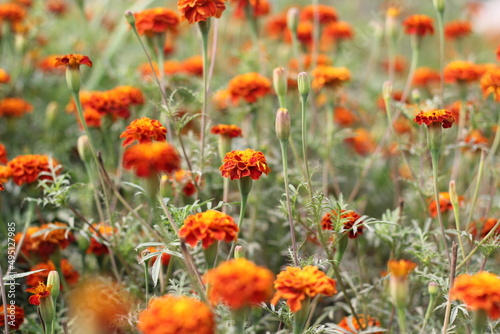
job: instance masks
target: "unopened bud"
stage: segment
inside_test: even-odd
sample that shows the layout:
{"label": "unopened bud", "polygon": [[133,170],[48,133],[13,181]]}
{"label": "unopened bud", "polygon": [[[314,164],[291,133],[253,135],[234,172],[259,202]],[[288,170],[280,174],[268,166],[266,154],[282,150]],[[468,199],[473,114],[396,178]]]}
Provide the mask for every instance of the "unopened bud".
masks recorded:
{"label": "unopened bud", "polygon": [[436,282],[430,282],[428,285],[428,291],[429,295],[434,296],[438,294],[439,290],[438,286]]}
{"label": "unopened bud", "polygon": [[51,128],[53,124],[53,123],[56,119],[58,107],[58,103],[54,101],[52,101],[47,105],[45,113],[45,124],[47,128]]}
{"label": "unopened bud", "polygon": [[79,67],[73,68],[67,66],[66,71],[66,79],[69,90],[77,95],[80,90],[80,86],[81,82],[80,70]]}
{"label": "unopened bud", "polygon": [[82,135],[78,138],[77,143],[77,149],[81,160],[84,161],[90,161],[91,157],[91,149],[89,140],[87,136],[86,135]]}
{"label": "unopened bud", "polygon": [[240,245],[239,245],[235,247],[234,254],[235,259],[241,258],[245,258],[245,252],[242,246]]}
{"label": "unopened bud", "polygon": [[47,282],[47,286],[52,286],[51,293],[52,298],[55,304],[60,292],[60,280],[59,273],[56,271],[50,271],[48,275]]}
{"label": "unopened bud", "polygon": [[276,117],[276,121],[275,125],[276,133],[277,136],[280,141],[286,141],[289,139],[290,133],[291,124],[290,117],[288,110],[284,108],[280,108],[277,110]]}
{"label": "unopened bud", "polygon": [[394,40],[396,39],[398,30],[397,29],[398,25],[397,22],[397,18],[399,15],[400,11],[398,8],[394,7],[389,7],[386,12],[385,30],[386,34],[386,38],[391,39],[389,40]]}
{"label": "unopened bud", "polygon": [[134,14],[129,10],[125,11],[125,17],[128,23],[134,28],[135,26],[135,22],[136,22]]}
{"label": "unopened bud", "polygon": [[456,189],[455,181],[453,180],[451,180],[449,184],[449,187],[450,201],[454,207],[458,207],[459,205],[459,198]]}
{"label": "unopened bud", "polygon": [[307,72],[302,72],[300,73],[299,73],[297,78],[298,90],[301,95],[303,98],[307,98],[311,88],[310,80],[308,75]]}
{"label": "unopened bud", "polygon": [[274,89],[276,93],[279,97],[283,97],[286,95],[287,91],[287,71],[282,67],[278,67],[273,70],[273,81]]}
{"label": "unopened bud", "polygon": [[289,30],[294,34],[296,34],[300,20],[300,12],[298,8],[297,7],[293,7],[288,10],[287,15],[287,25]]}
{"label": "unopened bud", "polygon": [[412,97],[413,101],[417,104],[419,104],[421,100],[421,95],[419,90],[417,89],[413,89],[412,92]]}
{"label": "unopened bud", "polygon": [[392,96],[393,89],[392,82],[388,81],[385,81],[383,85],[383,96],[384,100],[389,100]]}
{"label": "unopened bud", "polygon": [[433,2],[434,6],[439,13],[444,13],[445,7],[445,0],[433,0]]}

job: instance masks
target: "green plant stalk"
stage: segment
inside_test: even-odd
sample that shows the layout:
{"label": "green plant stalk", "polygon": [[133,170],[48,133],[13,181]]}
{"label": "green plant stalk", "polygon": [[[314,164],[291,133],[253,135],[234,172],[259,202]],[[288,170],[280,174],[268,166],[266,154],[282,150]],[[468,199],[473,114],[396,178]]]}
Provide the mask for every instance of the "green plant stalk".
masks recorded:
{"label": "green plant stalk", "polygon": [[486,159],[487,162],[491,162],[496,153],[497,150],[500,144],[500,113],[497,113],[497,118],[498,116],[497,123],[497,131],[496,131],[492,146],[491,146],[490,150]]}
{"label": "green plant stalk", "polygon": [[442,108],[444,105],[444,60],[445,56],[444,49],[444,11],[442,11],[438,10],[438,25],[439,37],[440,71],[440,104]]}
{"label": "green plant stalk", "polygon": [[295,313],[294,312],[293,334],[300,334],[304,332],[304,328],[306,324],[308,317],[310,309],[311,302],[311,298],[310,297],[306,297],[306,299],[302,301],[302,306],[300,310]]}
{"label": "green plant stalk", "polygon": [[307,147],[306,134],[307,128],[306,117],[306,113],[307,95],[301,95],[301,104],[302,138],[302,147],[304,163],[306,176],[309,188],[309,191],[311,198],[313,193],[312,187],[311,176],[309,171],[307,155]]}
{"label": "green plant stalk", "polygon": [[209,74],[208,51],[208,37],[210,29],[210,18],[208,18],[207,21],[202,21],[198,22],[201,36],[202,46],[203,72],[203,107],[201,117],[200,144],[200,171],[200,177],[199,179],[201,183],[201,174],[203,170],[205,147],[205,137],[206,127],[208,112],[208,78]]}
{"label": "green plant stalk", "polygon": [[283,169],[285,190],[287,203],[288,216],[289,220],[291,240],[292,245],[293,261],[295,266],[299,266],[298,254],[297,249],[295,233],[291,204],[289,187],[288,172],[288,158],[287,154],[288,146],[288,140],[280,140],[280,144],[282,156]]}
{"label": "green plant stalk", "polygon": [[420,330],[419,334],[424,334],[425,332],[425,328],[432,313],[433,308],[434,310],[434,305],[435,299],[436,299],[434,295],[430,295],[430,297],[428,305],[422,326],[421,330]]}
{"label": "green plant stalk", "polygon": [[302,60],[300,56],[298,39],[297,34],[296,32],[292,32],[292,46],[294,58],[297,60],[298,67],[299,69],[299,73],[303,71],[304,70],[304,66]]}
{"label": "green plant stalk", "polygon": [[486,333],[487,321],[486,311],[480,309],[475,311],[474,310],[473,321],[473,329],[472,334],[482,334]]}
{"label": "green plant stalk", "polygon": [[[148,266],[145,260],[143,264],[144,270],[145,288],[145,297],[146,303],[148,302],[149,298],[149,283]],[[157,261],[161,260],[161,255],[158,259],[157,257]]]}
{"label": "green plant stalk", "polygon": [[494,227],[490,230],[490,231],[476,246],[468,255],[465,259],[463,259],[461,263],[457,266],[457,271],[464,265],[466,264],[468,260],[472,257],[482,244],[492,236],[500,226],[500,220],[498,220]]}
{"label": "green plant stalk", "polygon": [[238,226],[241,230],[242,221],[243,222],[247,204],[249,194],[252,187],[252,179],[248,176],[242,178],[238,180],[238,184],[240,193],[241,201],[240,210],[240,214],[238,222]]}
{"label": "green plant stalk", "polygon": [[407,327],[406,326],[406,315],[405,308],[403,307],[398,307],[397,309],[396,307],[398,319],[398,323],[400,328],[399,334],[406,334]]}
{"label": "green plant stalk", "polygon": [[419,56],[420,52],[420,41],[421,43],[420,37],[416,35],[411,35],[412,56],[410,68],[407,79],[402,95],[401,101],[405,101],[408,96],[410,91],[411,85],[415,71],[418,65]]}
{"label": "green plant stalk", "polygon": [[395,72],[395,57],[396,51],[395,53],[396,48],[395,43],[395,38],[391,37],[387,38],[388,48],[388,77],[389,81],[394,82]]}
{"label": "green plant stalk", "polygon": [[[476,205],[479,193],[480,185],[482,180],[484,168],[485,154],[485,153],[482,149],[481,154],[481,156],[479,165],[478,170],[476,185],[474,191],[472,200],[471,205],[468,216],[466,226],[469,226],[472,220],[473,213]],[[460,237],[459,240],[461,241]]]}
{"label": "green plant stalk", "polygon": [[333,118],[334,106],[330,106],[329,103],[326,112],[326,132],[325,136],[326,140],[325,150],[323,158],[324,159],[323,164],[323,173],[322,178],[323,188],[323,192],[326,196],[328,193],[328,165],[330,164],[329,155],[332,147],[333,133],[334,130],[333,125]]}
{"label": "green plant stalk", "polygon": [[231,312],[231,316],[232,316],[234,322],[235,334],[244,334],[246,321],[248,310],[247,308],[244,308],[240,310],[235,310]]}
{"label": "green plant stalk", "polygon": [[457,236],[462,255],[462,258],[466,258],[465,251],[462,239],[460,235],[461,228],[460,225],[459,206],[454,204],[452,200],[452,204],[453,210],[455,223],[458,234]]}

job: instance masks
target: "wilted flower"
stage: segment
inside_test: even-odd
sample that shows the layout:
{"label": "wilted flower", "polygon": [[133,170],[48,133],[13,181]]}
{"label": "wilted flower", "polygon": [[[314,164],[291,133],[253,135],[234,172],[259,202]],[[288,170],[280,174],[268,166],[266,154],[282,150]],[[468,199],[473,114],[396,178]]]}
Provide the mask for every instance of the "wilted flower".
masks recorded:
{"label": "wilted flower", "polygon": [[240,137],[242,136],[242,129],[235,125],[218,124],[220,125],[213,126],[210,133],[231,138]]}
{"label": "wilted flower", "polygon": [[138,177],[148,177],[153,176],[161,172],[171,173],[180,168],[180,158],[174,147],[166,142],[152,142],[132,146],[125,151],[123,158],[123,166],[127,169],[133,169]]}
{"label": "wilted flower", "polygon": [[148,143],[154,141],[159,141],[161,142],[166,140],[166,135],[167,129],[157,120],[153,120],[146,117],[134,120],[125,130],[120,136],[120,138],[125,138],[122,144],[123,148],[131,144],[136,140],[140,143]]}
{"label": "wilted flower", "polygon": [[50,297],[50,293],[52,288],[52,286],[47,286],[46,287],[44,282],[40,282],[38,286],[36,287],[26,289],[26,291],[31,293],[35,295],[29,297],[29,303],[33,305],[40,305],[42,297],[43,298],[45,298]]}
{"label": "wilted flower", "polygon": [[312,71],[313,80],[311,85],[313,89],[318,90],[324,87],[331,88],[336,88],[340,86],[345,82],[351,80],[351,73],[347,68],[343,67],[319,66]]}
{"label": "wilted flower", "polygon": [[0,101],[0,117],[18,118],[24,116],[24,114],[31,112],[33,110],[33,106],[31,104],[20,98],[13,97],[11,98],[5,98]]}
{"label": "wilted flower", "polygon": [[65,66],[71,69],[79,69],[80,65],[86,65],[90,67],[93,65],[91,61],[88,56],[83,55],[79,54],[68,54],[56,58],[56,62],[55,62],[54,66]]}
{"label": "wilted flower", "polygon": [[179,18],[177,14],[172,10],[165,8],[153,8],[151,9],[146,9],[134,14],[136,22],[135,23],[139,35],[145,35],[151,37],[156,34],[160,34],[165,32],[169,30],[174,32],[179,23]]}
{"label": "wilted flower", "polygon": [[484,97],[491,95],[493,95],[495,101],[500,102],[500,68],[493,68],[489,70],[481,77],[480,82],[481,89]]}
{"label": "wilted flower", "polygon": [[227,0],[178,0],[178,9],[181,13],[182,19],[186,20],[191,24],[201,21],[206,21],[208,18],[213,17],[219,18],[222,14],[225,9],[225,4],[223,3]]}
{"label": "wilted flower", "polygon": [[243,151],[232,151],[227,153],[223,160],[224,164],[219,169],[224,177],[230,178],[231,180],[238,179],[249,176],[254,180],[258,180],[263,173],[267,175],[271,171],[267,164],[265,156],[262,152],[251,149],[247,149]]}
{"label": "wilted flower", "polygon": [[432,125],[438,124],[442,126],[442,128],[450,128],[455,121],[454,117],[449,111],[444,109],[439,109],[441,110],[436,110],[422,111],[414,117],[414,122],[420,125],[425,124],[430,127]]}
{"label": "wilted flower", "polygon": [[444,28],[444,33],[446,38],[449,39],[455,39],[464,37],[468,35],[472,32],[472,28],[470,22],[466,21],[453,21],[447,23]]}
{"label": "wilted flower", "polygon": [[7,318],[9,325],[9,329],[15,330],[19,328],[22,324],[24,321],[25,315],[24,310],[20,307],[16,305],[12,304],[9,304],[6,311],[4,305],[0,305],[0,328],[4,328],[5,327],[4,314],[5,310],[7,313]]}
{"label": "wilted flower", "polygon": [[[343,231],[348,233],[349,238],[353,239],[356,238],[363,233],[364,226],[362,221],[356,223],[362,216],[351,210],[342,210],[341,213],[340,220],[344,220],[343,225]],[[321,224],[323,230],[330,230],[334,229],[332,220],[338,218],[336,210],[325,214],[322,219]]]}
{"label": "wilted flower", "polygon": [[20,185],[32,183],[38,180],[50,180],[53,178],[49,175],[39,175],[42,173],[51,173],[50,165],[56,171],[56,175],[60,173],[59,163],[54,159],[52,159],[45,155],[22,155],[16,157],[9,162],[8,165],[12,173],[12,178],[17,185]]}
{"label": "wilted flower", "polygon": [[230,80],[228,85],[228,89],[231,99],[234,104],[238,103],[240,99],[244,99],[248,103],[255,103],[259,99],[267,95],[271,92],[271,81],[265,77],[257,73],[251,72],[253,73],[248,73],[237,76]]}
{"label": "wilted flower", "polygon": [[[439,201],[440,209],[441,213],[454,210],[451,202],[450,195],[448,192],[441,192],[439,195]],[[436,201],[432,200],[430,203],[428,208],[431,216],[433,218],[437,216],[437,208]],[[459,204],[462,205],[464,201],[464,197],[463,196],[459,196]]]}
{"label": "wilted flower", "polygon": [[433,20],[429,17],[425,15],[420,15],[418,14],[410,16],[404,20],[403,25],[407,34],[420,36],[424,36],[428,34],[432,35],[434,33]]}

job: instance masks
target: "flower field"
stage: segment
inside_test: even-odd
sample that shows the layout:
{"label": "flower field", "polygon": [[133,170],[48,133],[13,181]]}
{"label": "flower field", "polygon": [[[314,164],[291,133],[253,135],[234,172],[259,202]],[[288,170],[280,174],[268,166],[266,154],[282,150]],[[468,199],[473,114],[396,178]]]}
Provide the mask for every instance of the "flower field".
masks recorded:
{"label": "flower field", "polygon": [[0,331],[6,333],[123,334],[329,333],[500,334],[500,40],[500,1],[327,0],[45,0],[0,0]]}

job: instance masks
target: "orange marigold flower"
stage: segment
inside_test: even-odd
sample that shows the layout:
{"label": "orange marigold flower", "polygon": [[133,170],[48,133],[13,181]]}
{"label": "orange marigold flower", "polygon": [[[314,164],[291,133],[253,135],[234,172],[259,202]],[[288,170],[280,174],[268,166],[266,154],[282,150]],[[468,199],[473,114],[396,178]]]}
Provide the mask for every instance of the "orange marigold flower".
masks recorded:
{"label": "orange marigold flower", "polygon": [[465,113],[465,120],[469,120],[469,112],[472,107],[473,107],[473,103],[474,102],[470,101],[465,102],[465,107],[461,105],[464,104],[461,100],[458,100],[454,102],[453,103],[446,106],[445,109],[450,111],[454,118],[456,123],[460,123],[460,113],[463,112]]}
{"label": "orange marigold flower", "polygon": [[476,311],[478,310],[482,310],[486,312],[489,318],[493,320],[500,318],[500,277],[491,273],[484,271],[482,271],[474,275],[466,274],[459,275],[455,280],[454,284],[450,292],[450,297],[455,300],[458,299],[463,301],[469,309]]}
{"label": "orange marigold flower", "polygon": [[312,89],[318,90],[324,87],[335,88],[339,87],[345,82],[351,80],[351,73],[347,68],[343,67],[319,66],[312,71],[313,80],[312,83]]}
{"label": "orange marigold flower", "polygon": [[59,59],[59,55],[49,55],[39,61],[37,65],[38,69],[39,69],[43,72],[47,73],[51,73],[64,71],[64,68],[60,67],[56,67],[57,59],[58,57]]}
{"label": "orange marigold flower", "polygon": [[[400,74],[404,72],[407,66],[407,61],[405,57],[401,55],[396,55],[394,59],[394,70],[395,72]],[[388,58],[382,62],[382,67],[387,71],[389,70],[389,66],[390,62]]]}
{"label": "orange marigold flower", "polygon": [[0,182],[0,191],[5,191],[4,185]]}
{"label": "orange marigold flower", "polygon": [[[362,221],[356,223],[362,216],[351,210],[342,210],[340,220],[343,221],[343,232],[348,232],[349,238],[354,239],[363,233],[364,226]],[[333,211],[325,214],[322,219],[321,224],[323,230],[331,230],[334,228],[332,219],[337,217],[337,211]]]}
{"label": "orange marigold flower", "polygon": [[496,56],[497,60],[500,60],[500,44],[497,48],[496,52]]}
{"label": "orange marigold flower", "polygon": [[230,0],[232,4],[237,6],[235,11],[234,16],[238,18],[245,18],[245,8],[248,4],[251,8],[253,17],[258,17],[263,16],[269,14],[270,10],[270,5],[268,0]]}
{"label": "orange marigold flower", "polygon": [[80,65],[86,65],[90,67],[92,67],[92,63],[88,56],[83,55],[79,54],[66,54],[68,55],[61,56],[56,58],[56,61],[55,66],[66,66],[70,68],[71,69],[79,69]]}
{"label": "orange marigold flower", "polygon": [[[360,329],[364,328],[365,329],[370,329],[370,327],[380,327],[381,325],[379,321],[375,318],[370,316],[366,316],[360,313],[358,316],[358,321],[357,320],[352,316],[342,318],[342,321],[337,325],[348,332],[346,333],[358,333]],[[383,332],[375,332],[372,334],[383,334]],[[358,322],[362,324],[361,328],[358,323]]]}
{"label": "orange marigold flower", "polygon": [[339,125],[342,126],[348,127],[352,125],[356,122],[358,121],[358,117],[355,114],[355,113],[348,109],[343,107],[336,107],[334,111],[334,122]]}
{"label": "orange marigold flower", "polygon": [[68,3],[64,0],[49,0],[47,1],[46,2],[46,8],[48,11],[59,15],[64,13],[68,11]]}
{"label": "orange marigold flower", "polygon": [[[176,60],[168,60],[164,62],[164,73],[167,75],[173,75],[182,72],[183,68],[183,64]],[[198,66],[202,66],[202,63],[201,65]],[[199,71],[199,70],[200,69],[196,70]]]}
{"label": "orange marigold flower", "polygon": [[319,16],[319,20],[320,24],[326,24],[337,21],[338,17],[335,7],[319,4],[321,5],[309,5],[305,7],[301,10],[301,20],[313,21],[317,10],[317,15]]}
{"label": "orange marigold flower", "polygon": [[116,231],[116,228],[114,228],[108,224],[100,222],[101,223],[93,223],[90,230],[92,236],[90,240],[90,243],[86,251],[87,254],[93,254],[99,256],[110,253],[107,244],[105,244],[105,240],[102,239],[101,236],[105,238],[111,237]]}
{"label": "orange marigold flower", "polygon": [[[478,237],[478,228],[480,228],[480,238],[485,238],[491,231],[494,228],[497,223],[499,219],[495,218],[483,218],[478,222],[474,222],[470,225],[469,230],[470,228],[470,232],[474,237]],[[495,232],[493,233],[493,237],[500,237],[500,228],[497,228]]]}
{"label": "orange marigold flower", "polygon": [[2,68],[0,68],[0,83],[8,83],[10,80],[10,76],[7,71]]}
{"label": "orange marigold flower", "polygon": [[[148,247],[145,251],[145,252],[152,253],[162,252],[161,258],[161,262],[163,266],[168,266],[169,263],[171,258],[171,255],[163,252],[162,251],[163,249],[159,247]],[[149,259],[149,266],[152,267],[155,263],[158,257],[159,256],[154,256]]]}
{"label": "orange marigold flower", "polygon": [[5,98],[0,101],[0,117],[11,117],[18,118],[23,116],[24,114],[29,113],[33,110],[33,106],[31,104],[20,98],[13,97],[11,98]]}
{"label": "orange marigold flower", "polygon": [[8,181],[10,179],[12,175],[12,171],[9,167],[4,165],[0,165],[0,182],[4,183]]}
{"label": "orange marigold flower", "polygon": [[[317,57],[316,61],[318,66],[331,66],[333,63],[331,57],[325,54],[318,54]],[[311,67],[313,60],[313,55],[311,54],[307,54],[303,59],[303,65],[305,70],[307,70]],[[290,69],[292,69],[298,71],[299,69],[299,65],[298,60],[294,58],[290,60],[289,65]]]}
{"label": "orange marigold flower", "polygon": [[164,33],[168,30],[173,31],[178,25],[180,20],[177,14],[172,10],[165,8],[154,8],[150,9],[146,9],[135,14],[134,15],[136,22],[135,24],[139,35],[145,35],[151,37],[156,34]]}
{"label": "orange marigold flower", "polygon": [[31,293],[35,295],[29,297],[29,303],[33,305],[40,305],[41,299],[44,298],[50,297],[51,289],[52,291],[52,286],[46,286],[44,282],[40,282],[38,286],[36,287],[26,289],[26,291]]}
{"label": "orange marigold flower", "polygon": [[417,266],[417,264],[409,260],[389,260],[388,263],[388,270],[391,275],[396,278],[400,278],[403,279],[407,278],[411,271],[413,271]]}
{"label": "orange marigold flower", "polygon": [[470,22],[466,21],[454,21],[447,23],[444,28],[444,33],[446,38],[449,39],[453,39],[460,38],[464,37],[468,35],[472,32],[472,28]]}
{"label": "orange marigold flower", "polygon": [[215,317],[211,310],[207,305],[200,301],[190,297],[169,295],[165,295],[161,297],[152,299],[146,309],[141,312],[138,319],[139,321],[138,327],[141,333],[146,334],[190,334],[194,333],[201,334],[215,334],[216,330]]}
{"label": "orange marigold flower", "polygon": [[21,21],[25,18],[26,14],[25,8],[21,5],[16,3],[10,2],[5,2],[0,4],[0,24],[4,21],[10,22],[11,26]]}
{"label": "orange marigold flower", "polygon": [[[53,262],[49,260],[48,262],[44,263],[40,263],[30,268],[30,271],[45,270],[29,275],[26,281],[27,285],[33,287],[37,286],[41,282],[46,282],[50,271],[56,271],[56,267]],[[67,259],[62,259],[60,263],[62,273],[66,282],[71,285],[77,283],[79,279],[79,273],[72,266]],[[61,289],[64,287],[61,283]]]}
{"label": "orange marigold flower", "polygon": [[302,269],[298,267],[287,267],[286,270],[279,273],[274,283],[274,287],[276,291],[271,301],[271,304],[276,305],[280,298],[287,299],[287,304],[292,312],[298,312],[302,306],[302,301],[308,297],[313,298],[317,295],[320,294],[327,296],[331,296],[337,292],[336,287],[336,281],[327,276],[315,266],[307,266]]}
{"label": "orange marigold flower", "polygon": [[[447,192],[441,192],[439,195],[439,199],[440,209],[441,213],[442,213],[453,210],[453,206],[452,206],[450,198],[450,194]],[[437,216],[437,208],[436,201],[432,200],[429,205],[428,207],[430,214],[433,218]],[[461,207],[464,201],[464,197],[463,196],[459,196],[459,204]]]}
{"label": "orange marigold flower", "polygon": [[222,136],[231,138],[240,137],[242,136],[242,129],[235,125],[218,124],[220,125],[213,126],[211,130],[212,135],[213,134],[217,134]]}
{"label": "orange marigold flower", "polygon": [[134,120],[125,130],[120,136],[120,138],[125,138],[122,144],[123,148],[131,144],[136,140],[140,143],[146,143],[154,141],[166,141],[166,135],[167,129],[157,120],[153,120],[146,117]]}
{"label": "orange marigold flower", "polygon": [[284,32],[287,30],[287,17],[286,13],[281,13],[270,17],[267,21],[266,25],[266,29],[265,29],[268,36],[272,38],[279,38],[283,37]]}
{"label": "orange marigold flower", "polygon": [[492,94],[496,102],[500,102],[500,68],[496,67],[498,68],[493,68],[488,70],[481,78],[480,83],[481,88],[484,98]]}
{"label": "orange marigold flower", "polygon": [[185,239],[187,244],[191,245],[193,248],[201,240],[203,248],[206,249],[216,241],[221,241],[223,240],[228,243],[237,240],[239,229],[231,216],[221,212],[213,210],[208,210],[208,211],[188,216],[185,220],[182,227],[179,231],[179,236]]}
{"label": "orange marigold flower", "polygon": [[230,178],[231,180],[238,179],[249,176],[254,180],[258,180],[263,173],[267,175],[271,170],[268,166],[264,155],[262,152],[251,149],[242,150],[228,152],[223,160],[223,164],[219,169],[221,172],[223,177]]}
{"label": "orange marigold flower", "polygon": [[238,258],[220,264],[217,268],[209,270],[204,277],[204,280],[208,286],[208,297],[211,303],[216,304],[221,302],[233,310],[238,310],[246,307],[256,305],[267,301],[272,297],[274,275],[270,270],[256,265],[252,262],[244,258]]}
{"label": "orange marigold flower", "polygon": [[255,103],[259,99],[271,93],[271,81],[258,73],[251,72],[237,76],[230,80],[228,86],[228,90],[230,94],[232,102],[236,105],[240,99],[244,99],[248,103]]}
{"label": "orange marigold flower", "polygon": [[480,130],[476,129],[468,133],[464,139],[464,142],[468,144],[469,148],[473,151],[477,151],[480,147],[485,147],[489,145],[489,141],[483,134]]}
{"label": "orange marigold flower", "polygon": [[225,0],[178,0],[178,9],[181,13],[182,19],[187,21],[191,24],[201,21],[206,21],[209,17],[213,17],[220,18],[220,17],[225,9]]}
{"label": "orange marigold flower", "polygon": [[169,173],[169,174],[180,168],[180,158],[173,146],[166,142],[152,142],[150,143],[144,143],[133,146],[126,150],[123,157],[123,166],[127,169],[134,169],[137,176],[140,177],[148,177],[153,176],[161,172]]}
{"label": "orange marigold flower", "polygon": [[[7,307],[7,316],[9,327],[9,329],[15,330],[19,328],[22,324],[24,321],[25,315],[24,310],[20,307],[16,305],[10,303]],[[4,305],[0,305],[0,328],[4,328],[5,327],[5,323],[4,318],[5,320],[5,313],[4,315],[5,310]]]}
{"label": "orange marigold flower", "polygon": [[224,110],[228,108],[230,104],[231,100],[231,95],[229,91],[230,90],[225,89],[217,91],[214,95],[212,99],[215,105],[218,110]]}
{"label": "orange marigold flower", "polygon": [[[391,99],[392,101],[408,103],[409,102],[408,98],[404,101],[402,101],[402,91],[394,91],[392,94]],[[386,108],[385,107],[385,101],[382,95],[377,99],[377,106],[382,110],[385,112]]]}
{"label": "orange marigold flower", "polygon": [[[32,256],[34,255],[39,256],[45,260],[57,250],[67,248],[71,242],[76,241],[73,235],[69,230],[66,224],[58,222],[48,224],[44,224],[40,226],[31,226],[26,232],[21,249],[24,254],[28,256]],[[17,233],[14,238],[17,244],[19,243],[23,237],[23,233]]]}
{"label": "orange marigold flower", "polygon": [[202,56],[198,55],[197,55],[184,60],[181,64],[180,67],[181,67],[181,71],[187,74],[193,75],[196,76],[203,76],[203,61]]}
{"label": "orange marigold flower", "polygon": [[439,82],[441,77],[438,71],[427,67],[419,67],[421,68],[417,68],[415,72],[413,77],[412,82],[414,86],[423,86],[425,87],[434,82]]}
{"label": "orange marigold flower", "polygon": [[444,69],[444,73],[445,81],[451,83],[459,82],[460,83],[468,83],[473,82],[479,80],[483,72],[480,66],[468,61],[453,61],[446,65]]}
{"label": "orange marigold flower", "polygon": [[[93,127],[97,128],[101,127],[102,123],[102,119],[104,115],[100,114],[96,109],[89,107],[84,109],[84,113],[83,114],[85,122],[86,123],[88,127]],[[80,127],[83,128],[83,124],[80,124]],[[80,122],[78,118],[79,124]]]}
{"label": "orange marigold flower", "polygon": [[183,192],[185,196],[191,196],[196,193],[197,189],[195,185],[195,180],[199,180],[198,176],[195,178],[193,178],[192,172],[181,169],[176,171],[175,172],[171,179],[181,187]]}
{"label": "orange marigold flower", "polygon": [[363,128],[359,128],[354,130],[352,137],[346,138],[345,137],[344,142],[350,145],[359,155],[364,156],[371,153],[375,150],[376,146],[375,142],[372,136],[369,131]]}
{"label": "orange marigold flower", "polygon": [[324,29],[324,35],[335,40],[353,39],[354,33],[350,24],[344,21],[339,21],[328,24]]}
{"label": "orange marigold flower", "polygon": [[420,36],[424,36],[427,34],[434,34],[433,19],[425,15],[420,15],[418,14],[410,16],[404,20],[403,25],[407,34],[414,34]]}
{"label": "orange marigold flower", "polygon": [[[308,21],[302,21],[298,23],[297,32],[297,38],[299,42],[307,46],[312,44],[313,38],[313,23]],[[292,35],[291,31],[287,29],[285,32],[284,39],[286,43],[292,43]]]}
{"label": "orange marigold flower", "polygon": [[59,164],[56,160],[44,155],[23,155],[16,157],[9,162],[7,166],[11,169],[13,181],[18,185],[29,184],[39,180],[51,180],[51,175],[40,175],[41,172],[47,173],[51,172],[50,164],[58,175],[60,172]]}
{"label": "orange marigold flower", "polygon": [[0,144],[0,164],[6,164],[8,162],[7,151],[4,145],[2,144]]}
{"label": "orange marigold flower", "polygon": [[450,111],[443,109],[439,109],[441,110],[436,110],[422,111],[414,117],[414,122],[420,125],[425,124],[429,127],[435,123],[440,124],[444,128],[450,128],[455,120],[453,116]]}

